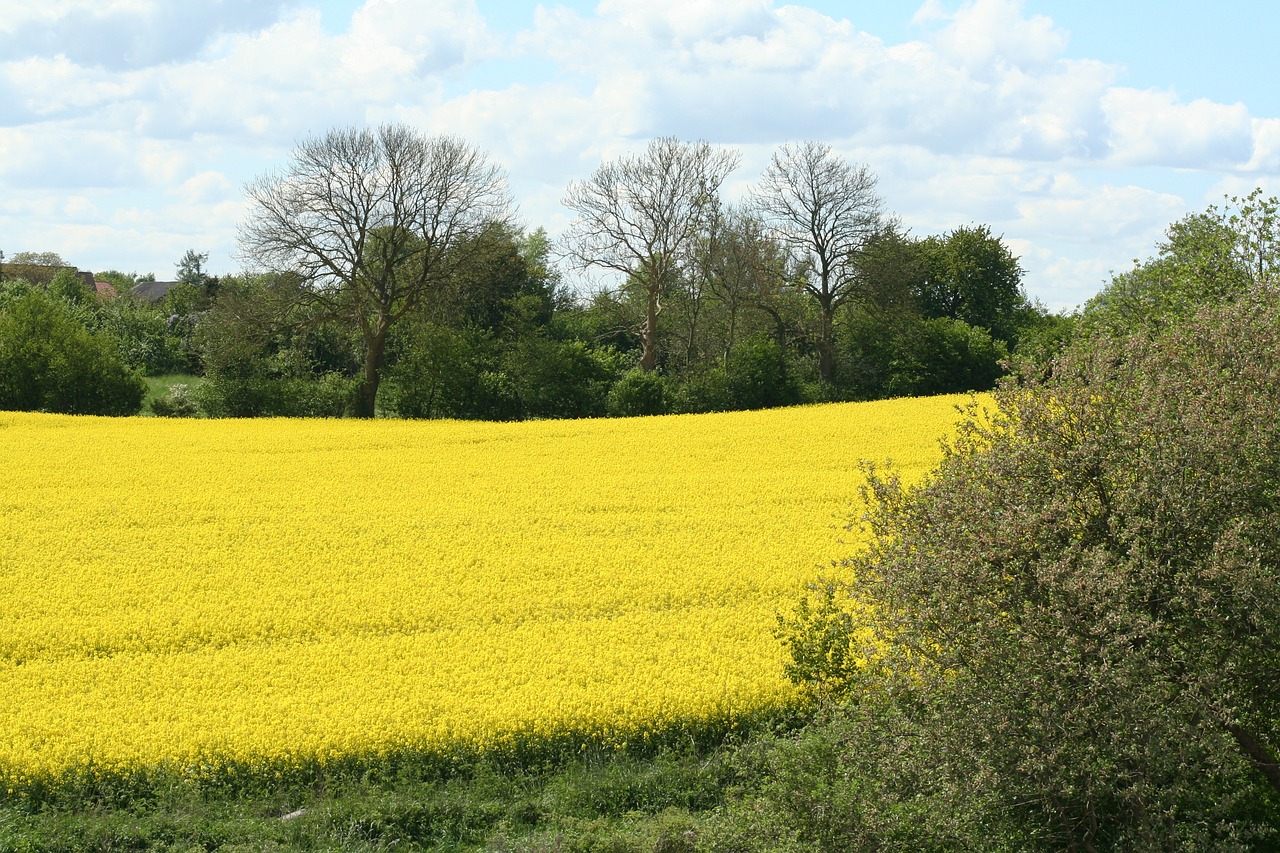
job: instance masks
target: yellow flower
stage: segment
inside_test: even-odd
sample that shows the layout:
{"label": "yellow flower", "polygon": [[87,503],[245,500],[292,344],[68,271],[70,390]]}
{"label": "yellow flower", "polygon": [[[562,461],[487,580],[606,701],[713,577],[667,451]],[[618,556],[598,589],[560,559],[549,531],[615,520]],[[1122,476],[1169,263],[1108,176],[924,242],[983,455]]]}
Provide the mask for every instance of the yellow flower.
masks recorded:
{"label": "yellow flower", "polygon": [[455,422],[111,419],[0,412],[0,449],[7,474],[0,488],[0,770],[10,788],[84,767],[111,773],[163,765],[206,774],[233,762],[265,767],[356,754],[510,747],[541,739],[620,744],[649,740],[668,727],[745,718],[794,699],[770,626],[810,576],[856,547],[844,525],[857,513],[860,459],[893,460],[909,478],[933,467],[960,400],[944,397],[699,416],[496,424]]}

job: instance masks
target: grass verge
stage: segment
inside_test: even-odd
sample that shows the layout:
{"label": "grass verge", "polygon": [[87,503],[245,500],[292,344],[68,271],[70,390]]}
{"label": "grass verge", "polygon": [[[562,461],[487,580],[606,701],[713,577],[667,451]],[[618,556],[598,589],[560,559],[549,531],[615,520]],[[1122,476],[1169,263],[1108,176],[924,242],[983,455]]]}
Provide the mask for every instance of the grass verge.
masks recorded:
{"label": "grass verge", "polygon": [[410,763],[398,775],[345,773],[313,779],[307,786],[283,781],[276,788],[265,782],[232,793],[180,784],[167,789],[151,785],[135,797],[82,795],[79,800],[38,804],[0,800],[0,851],[193,851],[373,851],[396,850],[453,851],[600,851],[606,853],[674,853],[693,851],[704,826],[732,798],[744,772],[738,755],[756,738],[773,736],[763,731],[713,744],[690,742],[644,755],[593,748],[573,758],[531,767],[481,757],[441,778],[425,777]]}

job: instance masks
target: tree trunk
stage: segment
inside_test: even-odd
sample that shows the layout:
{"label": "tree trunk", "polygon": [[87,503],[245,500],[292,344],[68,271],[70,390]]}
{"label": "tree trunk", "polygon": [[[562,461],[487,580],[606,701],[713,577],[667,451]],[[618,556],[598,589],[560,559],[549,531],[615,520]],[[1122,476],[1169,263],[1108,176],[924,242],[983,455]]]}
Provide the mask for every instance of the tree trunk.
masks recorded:
{"label": "tree trunk", "polygon": [[355,415],[361,418],[374,418],[376,411],[376,399],[380,384],[381,374],[384,365],[389,319],[380,317],[378,324],[371,334],[366,337],[366,350],[361,387]]}
{"label": "tree trunk", "polygon": [[660,310],[658,290],[652,286],[647,289],[646,312],[645,320],[641,330],[641,336],[643,349],[640,364],[641,369],[646,372],[650,372],[656,369],[658,354],[657,348],[656,327],[657,316]]}
{"label": "tree trunk", "polygon": [[834,357],[833,310],[831,304],[823,302],[820,307],[820,324],[818,346],[819,366],[819,379],[824,384],[832,384],[834,377],[835,361]]}
{"label": "tree trunk", "polygon": [[727,367],[729,355],[733,348],[736,336],[737,314],[738,307],[736,303],[730,302],[729,325],[725,344],[721,360],[721,367]]}

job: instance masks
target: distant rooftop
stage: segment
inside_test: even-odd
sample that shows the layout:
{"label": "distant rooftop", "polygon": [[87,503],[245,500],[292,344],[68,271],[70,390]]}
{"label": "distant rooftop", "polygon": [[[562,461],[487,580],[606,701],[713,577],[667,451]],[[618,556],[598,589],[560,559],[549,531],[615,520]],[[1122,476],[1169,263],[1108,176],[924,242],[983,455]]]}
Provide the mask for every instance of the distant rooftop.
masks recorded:
{"label": "distant rooftop", "polygon": [[173,281],[143,281],[128,290],[127,295],[135,299],[148,302],[157,302],[164,298],[173,287],[177,286],[181,282]]}

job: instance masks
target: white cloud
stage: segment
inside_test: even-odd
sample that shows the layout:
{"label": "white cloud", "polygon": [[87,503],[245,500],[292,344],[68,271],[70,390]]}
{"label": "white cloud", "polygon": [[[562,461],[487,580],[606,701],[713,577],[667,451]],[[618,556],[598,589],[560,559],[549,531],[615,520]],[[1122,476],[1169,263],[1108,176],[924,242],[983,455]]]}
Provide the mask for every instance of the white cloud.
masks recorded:
{"label": "white cloud", "polygon": [[122,187],[144,179],[133,149],[136,143],[117,134],[90,131],[60,123],[51,123],[28,128],[0,130],[0,175],[7,186],[20,189],[43,188],[56,192],[80,188]]}
{"label": "white cloud", "polygon": [[421,74],[442,72],[494,54],[496,41],[472,0],[369,0],[352,18],[350,32],[344,42],[342,62],[361,77],[383,73],[400,74]]}
{"label": "white cloud", "polygon": [[[1011,239],[1006,237],[1005,241],[1024,269],[1024,281],[1031,297],[1037,299],[1050,310],[1069,312],[1081,306],[1107,283],[1115,272],[1119,272],[1125,266],[1100,257],[1076,257],[1063,254],[1044,245],[1018,238]],[[1044,282],[1054,282],[1051,290],[1038,285]]]}
{"label": "white cloud", "polygon": [[1027,69],[1048,69],[1066,47],[1067,35],[1055,27],[1051,19],[1042,15],[1025,18],[1021,0],[974,0],[963,5],[953,13],[945,12],[938,0],[927,0],[915,17],[915,22],[923,24],[941,22],[946,24],[930,40],[942,55],[966,68],[978,71],[988,70],[1003,73],[1011,66]]}
{"label": "white cloud", "polygon": [[[1186,209],[1184,200],[1176,196],[1136,186],[1112,186],[1086,187],[1071,176],[1061,175],[1046,194],[1024,199],[1016,206],[1026,231],[1042,235],[1047,239],[1094,246],[1105,240],[1130,240],[1136,236],[1143,241],[1151,241],[1167,223],[1179,216]],[[1153,234],[1153,223],[1160,223]]]}
{"label": "white cloud", "polygon": [[130,80],[78,65],[62,54],[52,57],[33,57],[0,64],[0,89],[5,95],[0,111],[0,116],[12,121],[39,120],[84,112],[127,96],[131,87]]}
{"label": "white cloud", "polygon": [[238,197],[239,191],[225,175],[219,172],[205,171],[192,176],[182,181],[175,192],[185,205],[194,205],[223,202],[232,197]]}
{"label": "white cloud", "polygon": [[[946,25],[925,40],[894,45],[809,9],[743,3],[737,17],[712,15],[718,4],[652,4],[615,0],[602,6],[599,18],[585,18],[564,10],[542,11],[527,45],[595,80],[594,98],[598,107],[610,101],[630,108],[638,136],[665,133],[743,143],[791,138],[855,139],[864,144],[923,144],[938,151],[1000,154],[1040,158],[1095,156],[1105,152],[1107,134],[1098,100],[1114,78],[1115,69],[1103,63],[1060,59],[1065,39],[1045,18],[1022,19],[1019,4],[998,0],[982,0],[945,16]],[[671,6],[695,8],[699,13],[673,18]]]}
{"label": "white cloud", "polygon": [[1247,108],[1242,104],[1220,104],[1203,99],[1181,104],[1172,93],[1115,88],[1102,95],[1101,105],[1110,127],[1113,158],[1119,163],[1127,165],[1154,165],[1189,168],[1230,168],[1248,163],[1253,157],[1253,127]]}
{"label": "white cloud", "polygon": [[1280,118],[1256,119],[1252,120],[1252,133],[1254,145],[1253,155],[1244,168],[1250,172],[1280,172]]}
{"label": "white cloud", "polygon": [[4,22],[0,27],[0,55],[17,58],[65,54],[78,64],[120,71],[185,61],[199,54],[222,33],[252,31],[272,23],[289,0],[204,0],[198,4],[167,0],[46,0],[5,10]]}

